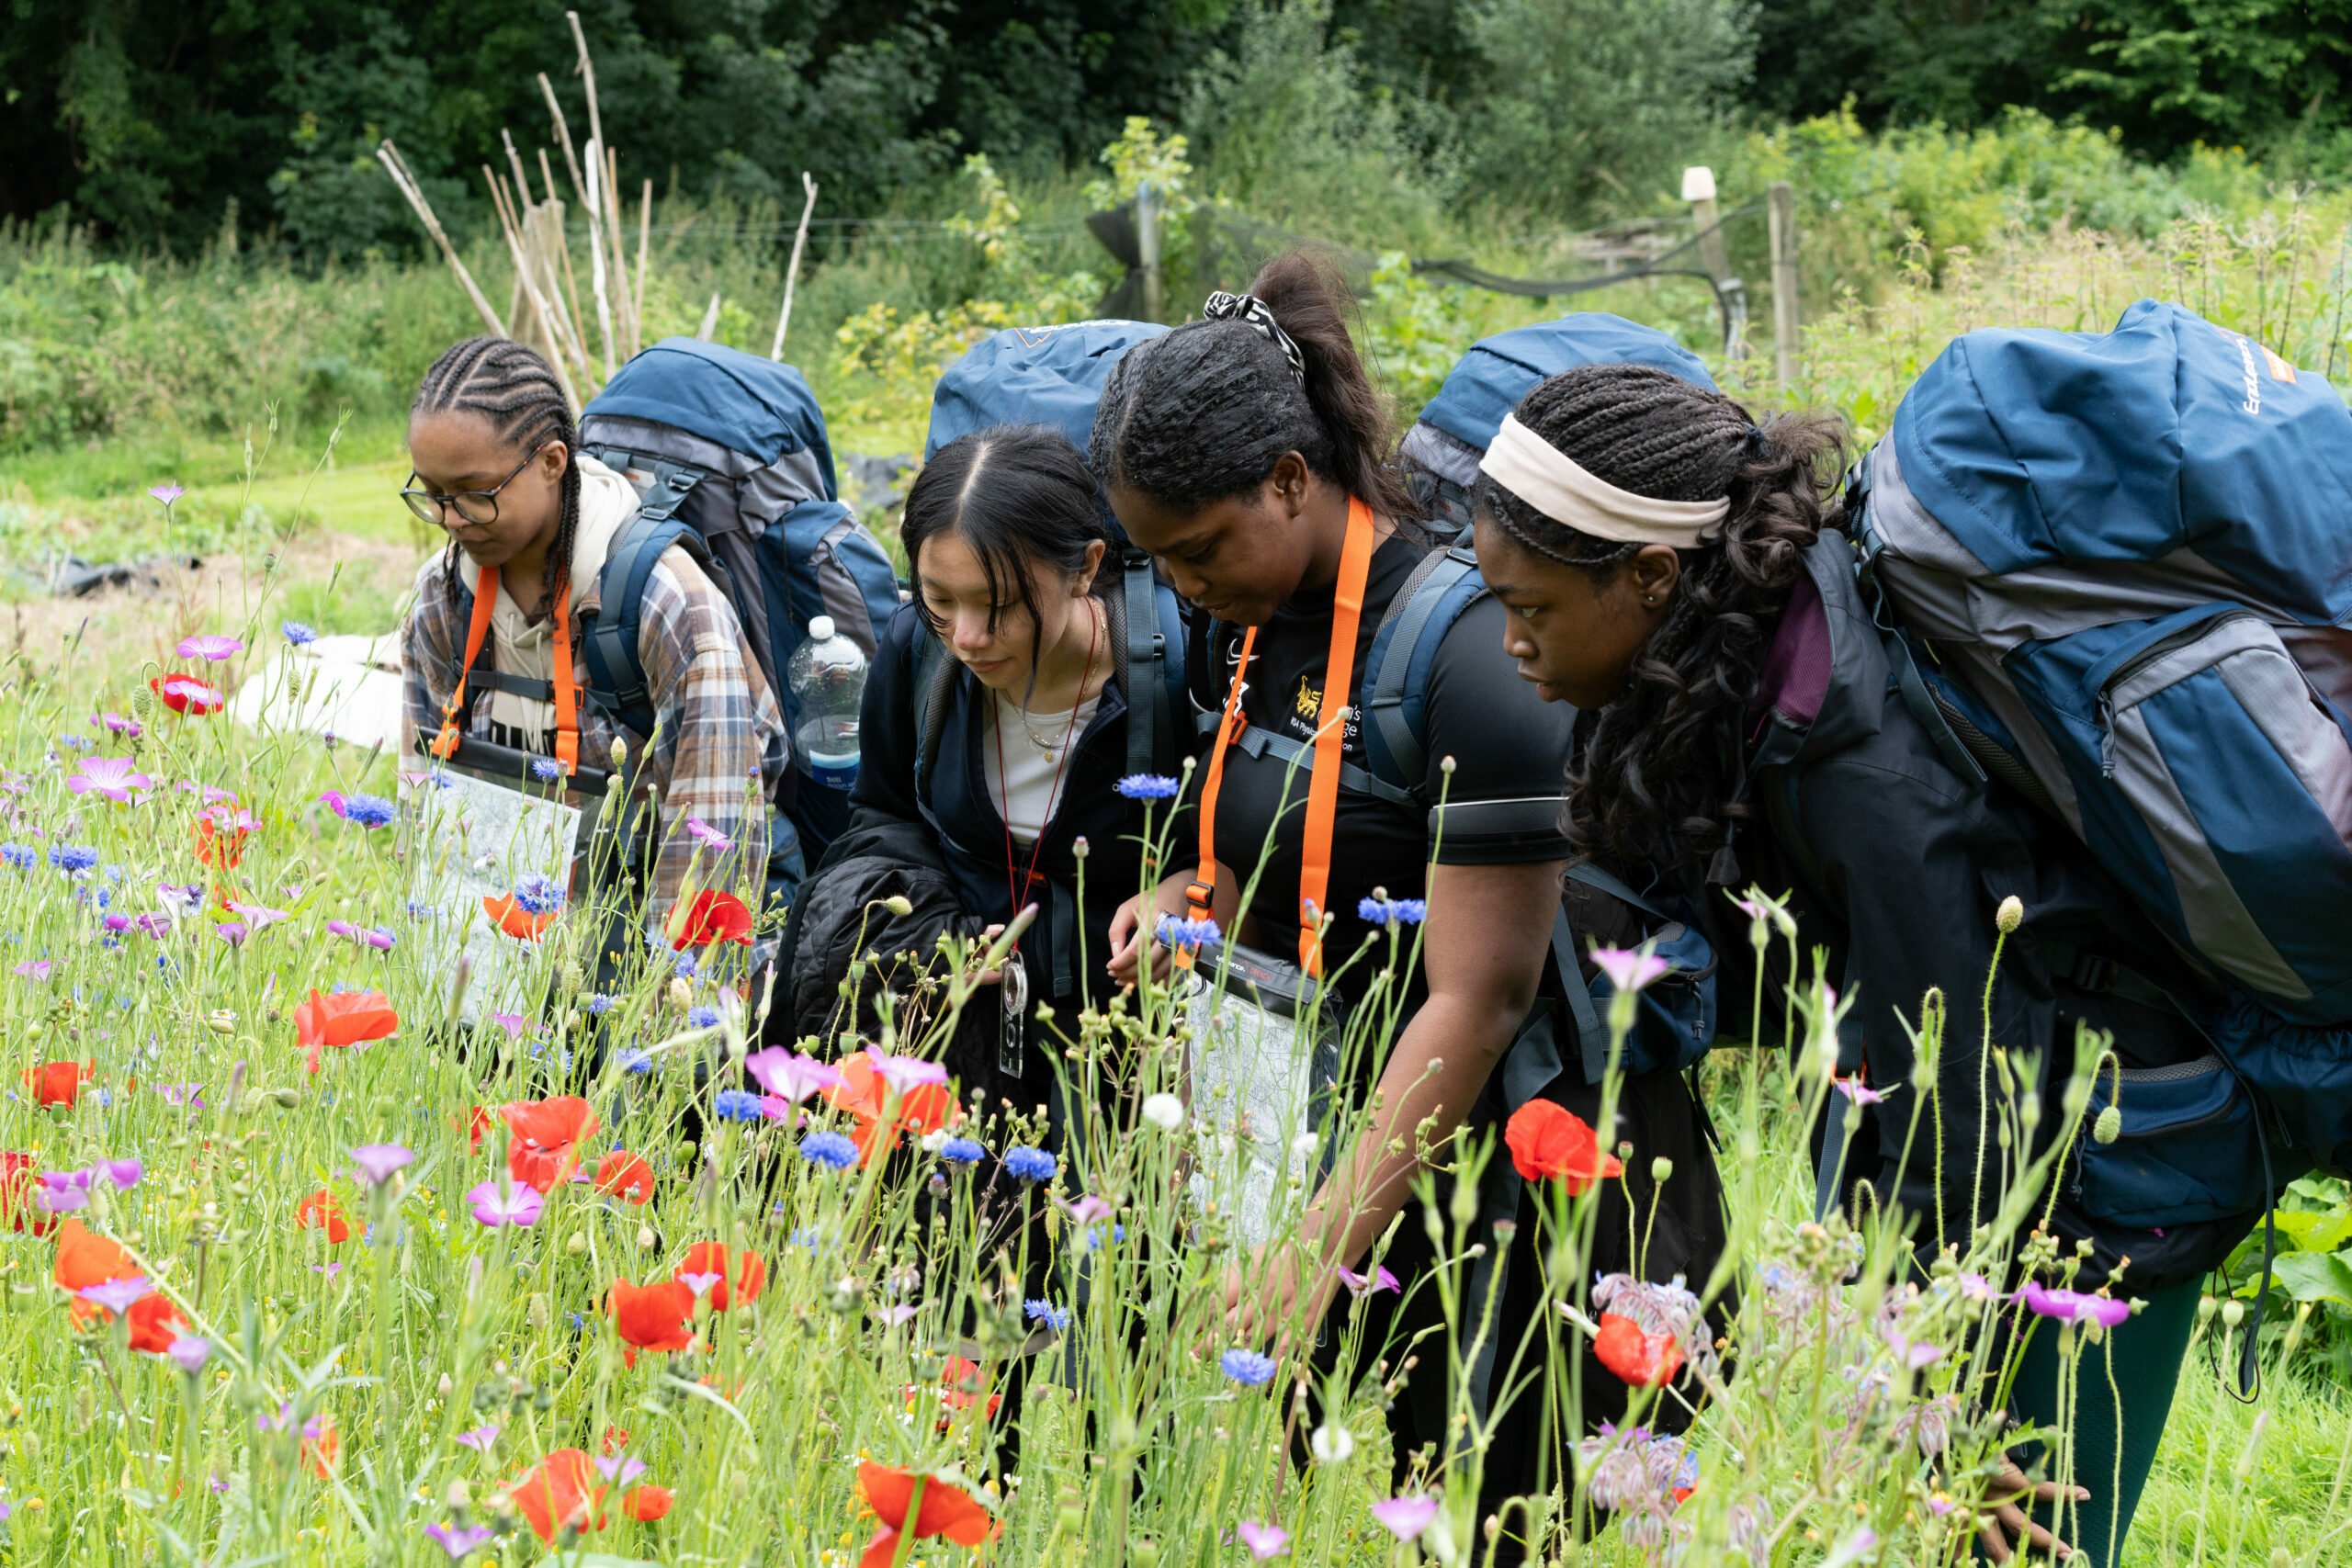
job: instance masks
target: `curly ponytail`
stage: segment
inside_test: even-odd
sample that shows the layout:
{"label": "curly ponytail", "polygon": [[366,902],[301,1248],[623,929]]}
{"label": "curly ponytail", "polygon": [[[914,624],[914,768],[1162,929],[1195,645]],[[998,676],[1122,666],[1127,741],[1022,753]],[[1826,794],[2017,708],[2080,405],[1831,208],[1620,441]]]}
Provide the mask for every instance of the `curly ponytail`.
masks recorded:
{"label": "curly ponytail", "polygon": [[1297,450],[1312,471],[1393,518],[1411,518],[1415,505],[1387,463],[1391,433],[1384,403],[1347,330],[1353,297],[1329,260],[1297,250],[1269,261],[1250,288],[1300,353],[1303,368],[1295,373],[1282,349],[1260,328],[1239,318],[1193,321],[1136,346],[1114,367],[1099,401],[1090,444],[1091,461],[1105,485],[1139,491],[1164,504],[1197,510],[1262,485],[1283,454]]}
{"label": "curly ponytail", "polygon": [[[1802,554],[1826,524],[1821,469],[1842,434],[1834,420],[1776,414],[1758,424],[1733,400],[1653,367],[1621,364],[1578,367],[1540,383],[1517,409],[1518,421],[1600,479],[1642,496],[1672,501],[1727,500],[1730,508],[1718,537],[1681,554],[1681,572],[1671,608],[1635,658],[1625,690],[1601,708],[1571,771],[1566,829],[1577,852],[1633,864],[1703,868],[1746,810],[1738,801],[1740,727],[1776,623],[1803,570]],[[1585,536],[1539,513],[1487,478],[1476,488],[1477,509],[1527,550],[1603,579],[1643,547]]]}

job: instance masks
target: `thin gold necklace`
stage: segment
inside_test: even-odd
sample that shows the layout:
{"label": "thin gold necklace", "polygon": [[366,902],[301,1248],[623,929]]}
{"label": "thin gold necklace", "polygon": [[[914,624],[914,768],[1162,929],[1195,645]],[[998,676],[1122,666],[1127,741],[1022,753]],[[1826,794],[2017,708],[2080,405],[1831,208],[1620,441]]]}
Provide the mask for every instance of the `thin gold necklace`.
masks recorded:
{"label": "thin gold necklace", "polygon": [[1029,710],[1000,695],[1000,712],[1008,706],[1016,716],[1031,745],[1048,761],[1056,761],[1058,750],[1069,743],[1070,732],[1075,728],[1077,711],[1085,705],[1087,685],[1091,682],[1102,626],[1100,606],[1090,597],[1085,601],[1089,608],[1090,629],[1089,650],[1077,699],[1070,711],[1071,718],[1063,737],[1058,740],[1049,736],[1041,736],[1031,727]]}

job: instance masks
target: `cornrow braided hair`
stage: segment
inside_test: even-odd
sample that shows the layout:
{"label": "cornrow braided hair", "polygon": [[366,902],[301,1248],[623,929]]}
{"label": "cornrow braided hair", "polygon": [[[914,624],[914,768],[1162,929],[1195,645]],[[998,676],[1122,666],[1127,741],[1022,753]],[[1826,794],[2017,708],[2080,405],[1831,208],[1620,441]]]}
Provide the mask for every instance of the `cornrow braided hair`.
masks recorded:
{"label": "cornrow braided hair", "polygon": [[[1729,502],[1720,536],[1681,554],[1681,572],[1669,611],[1634,659],[1626,689],[1600,710],[1570,771],[1566,829],[1578,855],[1684,870],[1705,867],[1747,810],[1739,801],[1740,728],[1772,634],[1826,518],[1822,470],[1842,434],[1834,420],[1778,414],[1758,424],[1733,400],[1652,367],[1620,364],[1582,367],[1541,382],[1515,411],[1521,423],[1607,483],[1655,500]],[[1604,579],[1643,547],[1585,536],[1537,512],[1489,479],[1479,480],[1476,506],[1523,548]]]}
{"label": "cornrow braided hair", "polygon": [[[580,438],[568,397],[544,356],[515,340],[484,335],[464,339],[446,351],[427,372],[412,404],[411,416],[458,413],[481,417],[520,455],[556,441],[564,444],[568,455],[560,485],[561,516],[547,558],[542,582],[544,603],[551,607],[568,589],[569,568],[578,530],[581,485],[576,456]],[[455,540],[446,547],[443,563],[445,588],[453,604],[461,589]]]}
{"label": "cornrow braided hair", "polygon": [[1193,321],[1133,347],[1112,370],[1099,401],[1088,447],[1102,483],[1139,491],[1164,504],[1197,510],[1262,485],[1284,453],[1297,451],[1316,476],[1340,486],[1391,519],[1413,519],[1419,510],[1387,462],[1391,443],[1387,412],[1347,329],[1353,297],[1329,260],[1296,250],[1269,261],[1248,290],[1272,315],[1300,357],[1297,370],[1273,338],[1242,314]]}

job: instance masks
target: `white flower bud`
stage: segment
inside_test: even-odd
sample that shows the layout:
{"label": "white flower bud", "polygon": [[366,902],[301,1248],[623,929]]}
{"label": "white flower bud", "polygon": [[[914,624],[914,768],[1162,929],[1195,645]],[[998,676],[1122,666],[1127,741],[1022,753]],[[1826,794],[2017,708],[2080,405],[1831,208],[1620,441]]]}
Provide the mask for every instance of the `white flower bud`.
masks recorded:
{"label": "white flower bud", "polygon": [[1139,1112],[1142,1120],[1163,1132],[1173,1133],[1181,1127],[1184,1119],[1184,1108],[1182,1100],[1173,1093],[1159,1091],[1148,1096],[1141,1104]]}
{"label": "white flower bud", "polygon": [[2025,914],[2024,905],[2018,897],[2011,895],[2003,899],[1996,910],[1996,927],[2004,934],[2013,933],[2021,926]]}

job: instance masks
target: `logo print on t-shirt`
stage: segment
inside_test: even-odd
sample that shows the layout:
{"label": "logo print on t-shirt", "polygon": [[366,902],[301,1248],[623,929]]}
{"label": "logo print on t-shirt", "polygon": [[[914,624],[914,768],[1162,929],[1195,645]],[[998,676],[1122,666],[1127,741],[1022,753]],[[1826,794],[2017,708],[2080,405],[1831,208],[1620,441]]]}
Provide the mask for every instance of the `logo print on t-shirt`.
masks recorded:
{"label": "logo print on t-shirt", "polygon": [[1294,700],[1295,714],[1313,723],[1319,718],[1321,707],[1321,694],[1319,688],[1311,683],[1308,675],[1302,673]]}

